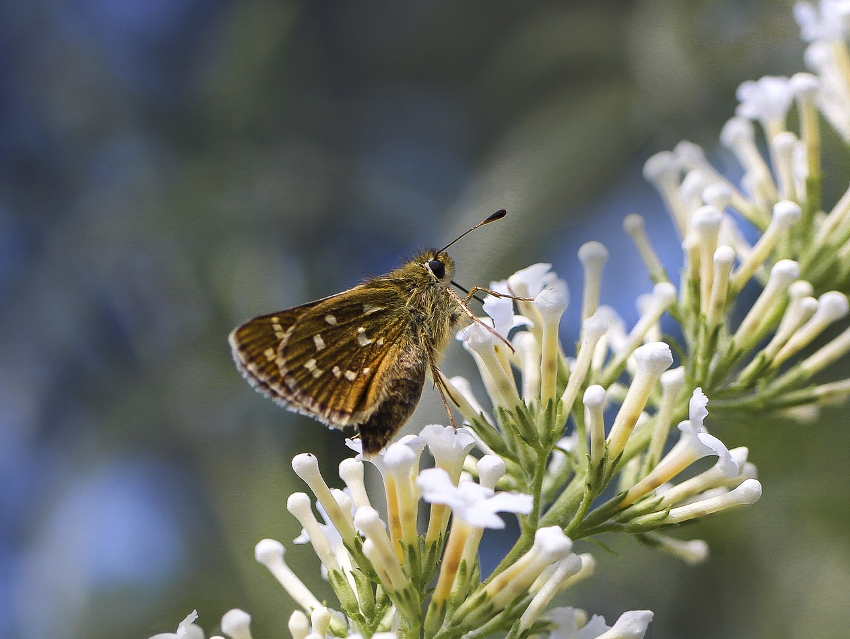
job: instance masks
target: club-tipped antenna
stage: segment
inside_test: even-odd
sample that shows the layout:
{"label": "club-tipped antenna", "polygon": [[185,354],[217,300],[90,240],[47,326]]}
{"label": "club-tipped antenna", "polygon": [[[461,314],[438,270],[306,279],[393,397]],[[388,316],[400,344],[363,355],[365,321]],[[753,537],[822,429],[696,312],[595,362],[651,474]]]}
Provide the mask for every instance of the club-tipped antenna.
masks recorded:
{"label": "club-tipped antenna", "polygon": [[443,248],[438,251],[438,253],[442,253],[465,236],[482,226],[505,217],[508,212],[504,209],[499,209],[482,221],[463,233]]}

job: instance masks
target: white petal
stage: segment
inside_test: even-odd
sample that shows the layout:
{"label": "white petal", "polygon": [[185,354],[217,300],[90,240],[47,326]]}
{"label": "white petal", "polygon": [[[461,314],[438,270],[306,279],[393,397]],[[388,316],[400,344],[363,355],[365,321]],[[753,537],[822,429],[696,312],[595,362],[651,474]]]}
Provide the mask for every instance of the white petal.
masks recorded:
{"label": "white petal", "polygon": [[765,76],[756,81],[746,81],[739,86],[736,92],[736,96],[740,102],[736,114],[754,120],[766,121],[785,117],[791,104],[793,97],[789,82],[789,78],[777,76]]}
{"label": "white petal", "polygon": [[514,314],[513,300],[506,298],[499,298],[489,295],[484,299],[483,308],[484,312],[492,319],[492,323],[496,332],[505,337],[507,337],[511,329],[523,325],[527,325],[531,323],[527,318],[520,316]]}
{"label": "white petal", "polygon": [[486,504],[493,512],[507,512],[526,515],[530,513],[533,507],[533,497],[530,495],[519,493],[500,492],[487,499]]}
{"label": "white petal", "polygon": [[643,610],[639,611],[629,611],[622,614],[609,631],[611,636],[623,639],[642,639],[653,617],[653,613],[648,610]]}
{"label": "white petal", "polygon": [[586,625],[581,628],[578,633],[577,639],[594,639],[610,629],[601,615],[593,615]]}
{"label": "white petal", "polygon": [[513,274],[508,280],[510,288],[515,294],[521,297],[526,297],[533,298],[545,288],[551,288],[560,287],[558,276],[551,269],[552,265],[547,263],[538,263],[532,265]]}
{"label": "white petal", "polygon": [[717,464],[728,477],[732,477],[739,474],[740,470],[739,466],[728,449],[722,441],[704,431],[697,433],[697,437],[700,442],[707,450],[706,454],[713,454],[718,456],[718,460]]}
{"label": "white petal", "polygon": [[415,481],[422,491],[422,499],[430,503],[440,503],[448,505],[460,504],[458,489],[452,482],[448,472],[440,468],[429,468],[421,471]]}
{"label": "white petal", "polygon": [[474,437],[464,429],[456,430],[450,426],[444,426],[437,424],[431,424],[425,426],[420,433],[419,437],[425,442],[432,454],[438,461],[445,458],[452,458],[456,456],[463,455],[470,450],[475,443]]}
{"label": "white petal", "polygon": [[454,513],[471,526],[481,529],[487,528],[488,529],[499,530],[505,528],[505,523],[503,519],[493,512],[482,509],[472,508],[465,508],[459,510],[455,508]]}
{"label": "white petal", "polygon": [[203,639],[204,636],[201,628],[193,623],[198,617],[198,611],[194,610],[179,623],[176,633],[158,633],[148,639]]}
{"label": "white petal", "polygon": [[356,439],[346,438],[345,441],[345,445],[350,449],[354,451],[359,455],[362,454],[362,442],[360,439]]}
{"label": "white petal", "polygon": [[702,426],[708,414],[706,406],[709,400],[699,387],[694,390],[691,398],[689,402],[689,419],[692,425],[697,428]]}
{"label": "white petal", "polygon": [[550,621],[556,624],[556,628],[550,632],[549,639],[578,639],[578,628],[577,611],[572,607],[560,607],[552,610],[547,615]]}

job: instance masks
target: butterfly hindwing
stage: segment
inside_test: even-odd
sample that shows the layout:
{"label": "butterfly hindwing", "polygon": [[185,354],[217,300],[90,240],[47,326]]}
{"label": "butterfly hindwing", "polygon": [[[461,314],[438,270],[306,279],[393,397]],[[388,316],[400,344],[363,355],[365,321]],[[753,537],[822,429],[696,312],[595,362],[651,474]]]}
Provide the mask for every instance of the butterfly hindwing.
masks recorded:
{"label": "butterfly hindwing", "polygon": [[368,456],[375,455],[389,443],[392,438],[413,413],[419,400],[424,385],[427,362],[427,356],[421,352],[421,346],[415,346],[395,356],[386,366],[385,386],[383,396],[378,401],[375,409],[365,422],[357,424],[361,437],[363,453]]}

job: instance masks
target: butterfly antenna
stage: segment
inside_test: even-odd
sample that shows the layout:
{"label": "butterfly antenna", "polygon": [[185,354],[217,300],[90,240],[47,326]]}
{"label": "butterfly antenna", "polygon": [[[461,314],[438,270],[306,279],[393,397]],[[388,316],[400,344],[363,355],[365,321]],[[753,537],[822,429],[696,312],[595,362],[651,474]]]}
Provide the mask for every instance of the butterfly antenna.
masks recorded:
{"label": "butterfly antenna", "polygon": [[482,226],[505,217],[508,212],[504,209],[500,209],[492,214],[482,221],[463,233],[439,251],[438,254],[446,250],[468,234]]}

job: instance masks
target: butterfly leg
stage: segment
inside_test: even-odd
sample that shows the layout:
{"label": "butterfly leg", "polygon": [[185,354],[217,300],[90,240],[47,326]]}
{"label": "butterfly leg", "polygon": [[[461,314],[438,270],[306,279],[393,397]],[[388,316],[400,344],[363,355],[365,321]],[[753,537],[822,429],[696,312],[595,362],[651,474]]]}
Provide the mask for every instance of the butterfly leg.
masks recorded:
{"label": "butterfly leg", "polygon": [[511,299],[517,301],[531,302],[534,299],[520,297],[510,294],[500,293],[484,287],[474,286],[467,294],[465,300],[467,302],[474,297],[477,292],[484,292],[498,298],[502,298]]}
{"label": "butterfly leg", "polygon": [[499,340],[505,343],[511,352],[515,352],[515,350],[508,340],[497,332],[490,326],[479,318],[470,310],[466,301],[462,299],[459,295],[450,289],[446,288],[445,290],[449,295],[453,297],[463,311],[471,320],[484,328]]}
{"label": "butterfly leg", "polygon": [[444,383],[441,372],[432,358],[429,358],[429,363],[434,384],[440,395],[449,418],[450,423],[455,432],[457,432],[457,427],[448,400],[449,398],[456,405],[458,404],[457,400],[453,397],[448,387]]}

